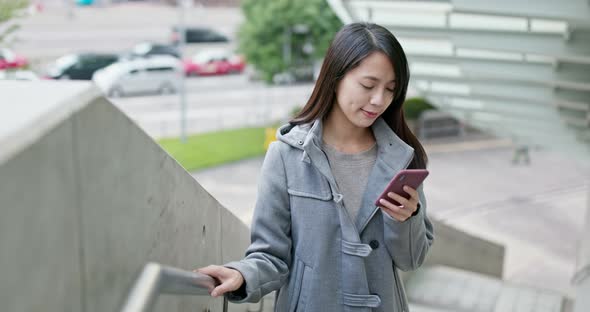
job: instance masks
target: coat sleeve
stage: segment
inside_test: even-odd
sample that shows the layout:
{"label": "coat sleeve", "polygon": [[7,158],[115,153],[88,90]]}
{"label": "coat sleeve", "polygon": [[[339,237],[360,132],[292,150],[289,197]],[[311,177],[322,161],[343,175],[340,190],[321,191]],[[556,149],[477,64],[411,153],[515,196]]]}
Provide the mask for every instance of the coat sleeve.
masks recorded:
{"label": "coat sleeve", "polygon": [[434,240],[434,232],[432,224],[428,218],[426,212],[427,205],[423,190],[423,185],[418,188],[420,207],[418,213],[403,222],[400,222],[390,216],[386,213],[382,213],[384,222],[384,238],[386,247],[396,266],[404,271],[415,270],[421,266]]}
{"label": "coat sleeve", "polygon": [[280,142],[273,142],[269,147],[262,168],[258,186],[258,195],[251,227],[251,244],[246,252],[246,257],[240,261],[228,263],[224,266],[240,271],[246,281],[245,293],[233,292],[226,295],[231,302],[257,302],[265,295],[280,288],[287,281],[291,259],[291,224],[289,196],[287,190],[285,169],[279,147]]}

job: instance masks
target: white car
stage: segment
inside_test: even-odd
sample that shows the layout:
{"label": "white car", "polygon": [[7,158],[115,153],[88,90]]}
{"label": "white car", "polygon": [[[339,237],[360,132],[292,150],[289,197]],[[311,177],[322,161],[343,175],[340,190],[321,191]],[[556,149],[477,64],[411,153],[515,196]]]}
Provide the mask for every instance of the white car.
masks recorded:
{"label": "white car", "polygon": [[136,94],[156,93],[163,94],[172,94],[178,89],[182,73],[182,64],[178,59],[168,56],[153,56],[153,57],[128,60],[114,63],[94,73],[93,80],[106,96],[113,97],[119,97],[127,95]]}

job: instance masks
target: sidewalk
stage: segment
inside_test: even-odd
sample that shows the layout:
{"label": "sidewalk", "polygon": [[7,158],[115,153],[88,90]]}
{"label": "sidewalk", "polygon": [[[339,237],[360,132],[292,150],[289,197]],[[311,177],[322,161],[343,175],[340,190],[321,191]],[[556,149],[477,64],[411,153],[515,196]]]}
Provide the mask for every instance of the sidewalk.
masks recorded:
{"label": "sidewalk", "polygon": [[[588,196],[590,169],[569,160],[564,156],[541,150],[531,151],[531,162],[529,166],[511,164],[513,150],[507,140],[479,140],[444,142],[428,142],[425,146],[430,158],[429,169],[431,174],[425,183],[425,189],[428,201],[428,211],[431,216],[470,233],[506,245],[504,279],[517,284],[551,290],[573,297],[575,292],[569,281],[575,269],[578,241],[581,234]],[[250,223],[255,202],[258,175],[263,159],[257,158],[194,173],[194,177],[217,199],[246,223]]]}

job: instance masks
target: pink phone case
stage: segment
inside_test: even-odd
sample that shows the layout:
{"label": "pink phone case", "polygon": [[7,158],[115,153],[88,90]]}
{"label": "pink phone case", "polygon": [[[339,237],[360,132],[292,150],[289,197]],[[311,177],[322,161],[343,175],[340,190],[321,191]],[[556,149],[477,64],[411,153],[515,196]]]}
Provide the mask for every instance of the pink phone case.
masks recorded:
{"label": "pink phone case", "polygon": [[390,182],[382,193],[375,202],[375,206],[380,206],[379,200],[383,198],[397,206],[401,205],[394,200],[387,196],[387,193],[392,192],[407,198],[411,196],[404,191],[402,186],[407,185],[413,188],[413,189],[417,189],[427,176],[428,176],[429,172],[425,169],[405,169],[398,172]]}

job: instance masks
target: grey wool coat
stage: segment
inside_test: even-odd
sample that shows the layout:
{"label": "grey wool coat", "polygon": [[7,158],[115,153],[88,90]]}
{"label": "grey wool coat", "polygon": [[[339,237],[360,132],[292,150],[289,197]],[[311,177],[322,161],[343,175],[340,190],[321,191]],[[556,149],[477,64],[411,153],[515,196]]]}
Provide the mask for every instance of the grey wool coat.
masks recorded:
{"label": "grey wool coat", "polygon": [[405,143],[380,118],[371,126],[377,142],[378,156],[369,178],[358,216],[353,221],[343,205],[343,195],[339,192],[326,157],[321,148],[322,122],[318,120],[311,124],[298,126],[284,125],[277,132],[278,142],[273,142],[268,149],[261,172],[257,201],[251,227],[251,244],[244,259],[224,265],[242,272],[246,283],[245,291],[228,293],[227,298],[233,302],[255,302],[276,289],[275,311],[286,312],[298,311],[349,312],[373,311],[396,312],[409,311],[403,285],[397,270],[414,270],[422,264],[434,238],[432,225],[426,214],[426,203],[421,186],[418,190],[420,195],[420,208],[418,214],[403,222],[398,222],[375,206],[374,202],[390,180],[399,170],[407,168],[413,157],[414,150]]}

